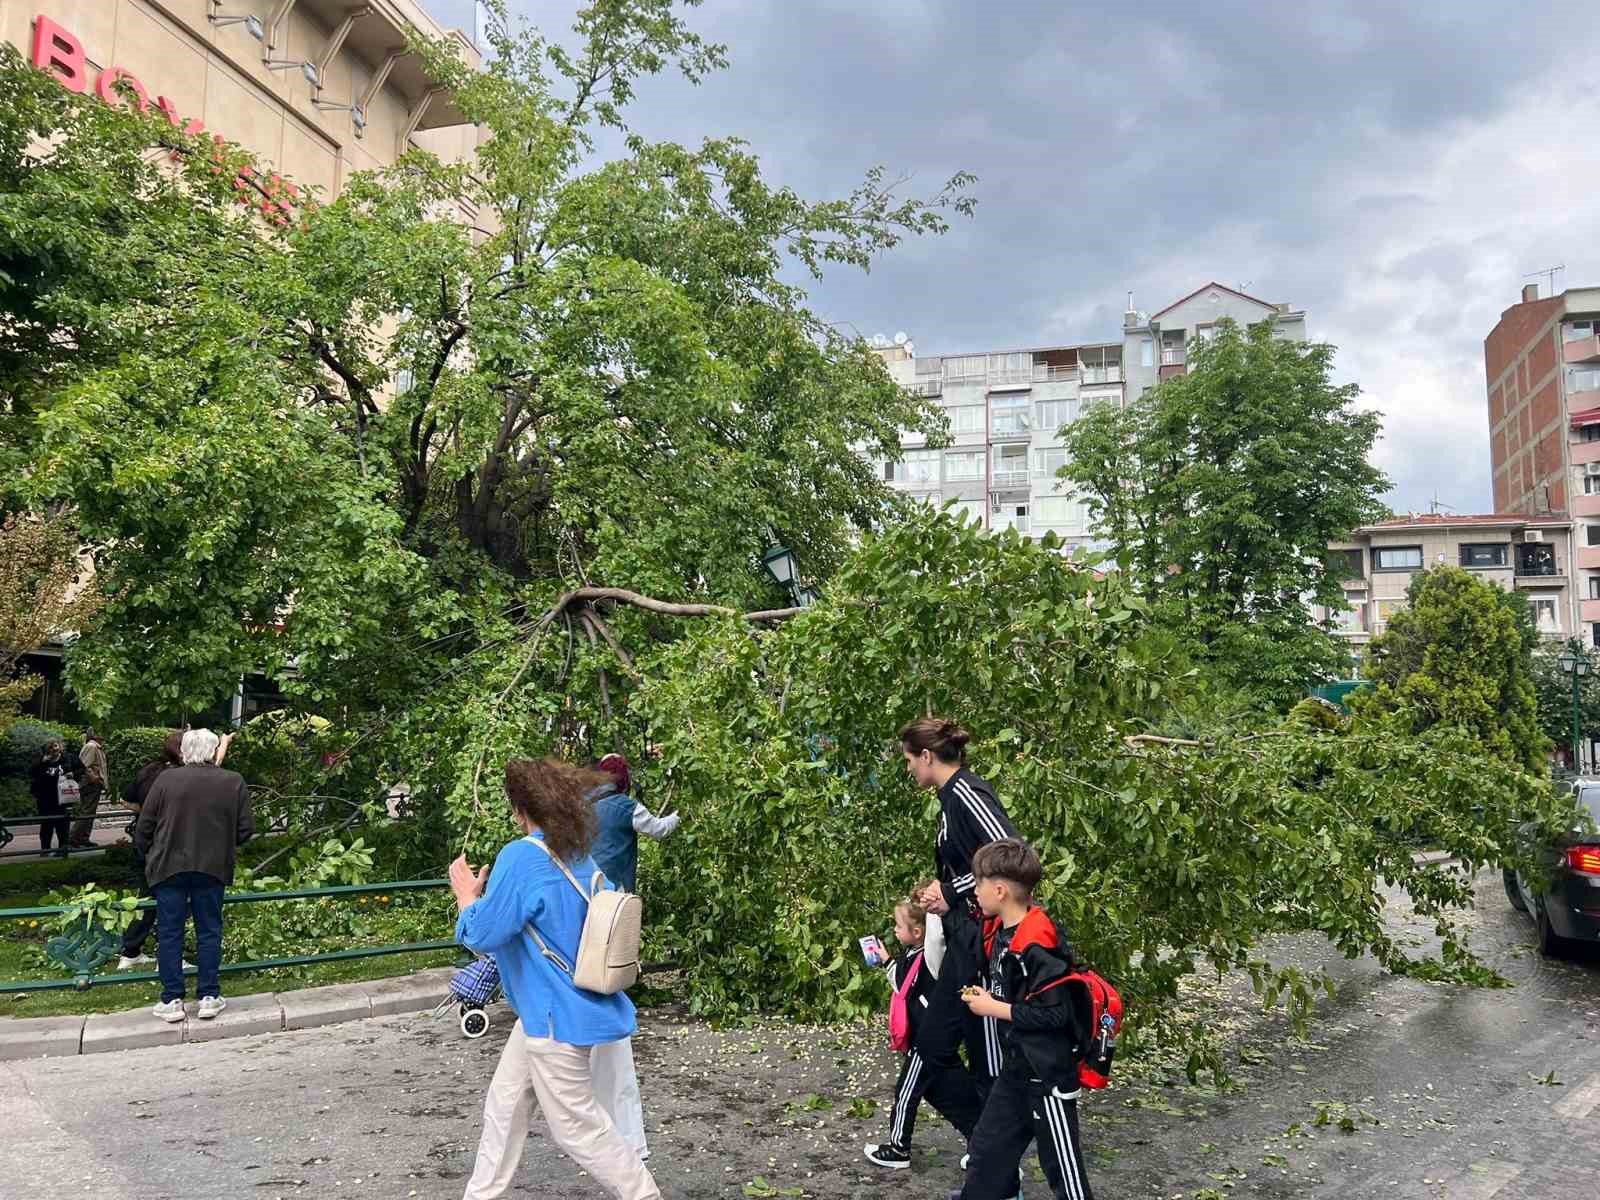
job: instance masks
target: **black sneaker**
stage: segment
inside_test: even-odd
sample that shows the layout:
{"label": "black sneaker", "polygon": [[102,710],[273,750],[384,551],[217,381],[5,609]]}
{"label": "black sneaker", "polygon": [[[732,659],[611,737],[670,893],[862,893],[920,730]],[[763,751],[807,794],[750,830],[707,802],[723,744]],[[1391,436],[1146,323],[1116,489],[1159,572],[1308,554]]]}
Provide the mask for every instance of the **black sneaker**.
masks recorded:
{"label": "black sneaker", "polygon": [[867,1144],[864,1149],[866,1157],[875,1164],[890,1169],[907,1169],[910,1164],[910,1156],[908,1152],[892,1144]]}

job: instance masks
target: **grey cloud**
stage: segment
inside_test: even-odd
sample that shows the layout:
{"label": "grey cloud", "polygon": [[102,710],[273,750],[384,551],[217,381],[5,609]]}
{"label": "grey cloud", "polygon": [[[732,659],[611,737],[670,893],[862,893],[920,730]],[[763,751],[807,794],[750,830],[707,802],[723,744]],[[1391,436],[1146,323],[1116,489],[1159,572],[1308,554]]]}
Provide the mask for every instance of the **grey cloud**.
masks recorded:
{"label": "grey cloud", "polygon": [[[1531,269],[1565,261],[1573,285],[1600,277],[1600,262],[1581,257],[1600,233],[1580,131],[1595,127],[1596,99],[1568,83],[1586,78],[1585,50],[1570,38],[1570,10],[1545,1],[1522,6],[1512,32],[1503,5],[1474,0],[1447,5],[1180,3],[1158,0],[1136,7],[1074,3],[815,0],[794,4],[710,0],[687,17],[705,36],[729,43],[732,68],[695,89],[670,76],[644,83],[632,119],[645,136],[692,142],[707,134],[748,139],[771,176],[810,195],[839,194],[880,162],[928,192],[958,169],[978,173],[979,214],[942,239],[903,246],[864,275],[842,271],[811,287],[817,309],[866,333],[907,329],[927,351],[1116,337],[1126,291],[1151,308],[1214,278],[1308,309],[1312,335],[1340,343],[1339,367],[1387,417],[1378,459],[1395,479],[1394,505],[1423,507],[1434,494],[1466,510],[1490,504],[1481,341]],[[550,36],[566,30],[576,4],[554,0],[514,0]],[[468,0],[424,0],[445,22],[471,27]]]}

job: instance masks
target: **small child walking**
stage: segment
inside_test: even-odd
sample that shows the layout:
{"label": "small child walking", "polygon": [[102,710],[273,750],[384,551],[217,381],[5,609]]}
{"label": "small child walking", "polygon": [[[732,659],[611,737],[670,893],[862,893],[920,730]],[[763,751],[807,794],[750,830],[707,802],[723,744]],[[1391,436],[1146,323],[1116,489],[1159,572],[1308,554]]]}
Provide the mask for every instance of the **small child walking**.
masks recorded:
{"label": "small child walking", "polygon": [[983,915],[982,944],[986,957],[985,988],[969,987],[962,994],[973,1014],[1000,1022],[1003,1062],[969,1142],[970,1156],[964,1188],[951,1199],[1012,1195],[1022,1155],[1031,1139],[1036,1141],[1041,1166],[1057,1200],[1094,1200],[1084,1172],[1077,1107],[1081,1086],[1079,1068],[1087,1041],[1071,998],[1072,952],[1051,918],[1031,898],[1044,872],[1035,851],[1021,840],[1004,839],[982,846],[973,857],[974,893]]}
{"label": "small child walking", "polygon": [[[967,1139],[976,1125],[982,1107],[974,1082],[956,1052],[962,1013],[941,996],[937,986],[942,963],[942,934],[938,915],[929,915],[916,898],[927,885],[921,886],[895,907],[895,936],[903,951],[888,967],[891,988],[904,1005],[909,1046],[896,1084],[887,1142],[865,1145],[866,1158],[888,1169],[904,1169],[910,1166],[910,1147],[919,1104],[924,1098]],[[891,1029],[896,1024],[891,1010]]]}

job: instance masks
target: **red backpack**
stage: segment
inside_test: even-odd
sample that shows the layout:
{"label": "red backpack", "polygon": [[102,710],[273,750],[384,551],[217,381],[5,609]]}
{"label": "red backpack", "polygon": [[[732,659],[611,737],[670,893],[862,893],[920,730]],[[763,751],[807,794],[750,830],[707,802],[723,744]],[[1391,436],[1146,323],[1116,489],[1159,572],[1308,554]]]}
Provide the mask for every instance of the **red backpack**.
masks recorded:
{"label": "red backpack", "polygon": [[1096,972],[1080,965],[1066,977],[1065,982],[1074,985],[1071,990],[1075,1011],[1081,1028],[1086,1029],[1086,1039],[1079,1067],[1079,1078],[1081,1086],[1092,1089],[1102,1089],[1108,1086],[1117,1039],[1121,1029],[1124,1013],[1123,1001],[1114,987]]}
{"label": "red backpack", "polygon": [[912,1035],[909,1008],[909,994],[922,965],[923,956],[918,954],[891,996],[889,1010],[890,1045],[893,1050],[903,1052],[912,1049]]}

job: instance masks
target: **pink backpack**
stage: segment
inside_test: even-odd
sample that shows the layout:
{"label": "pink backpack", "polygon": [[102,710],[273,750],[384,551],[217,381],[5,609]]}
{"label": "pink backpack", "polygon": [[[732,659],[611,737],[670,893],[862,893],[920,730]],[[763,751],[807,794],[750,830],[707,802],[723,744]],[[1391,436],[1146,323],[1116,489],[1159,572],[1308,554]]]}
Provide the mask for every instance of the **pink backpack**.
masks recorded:
{"label": "pink backpack", "polygon": [[923,955],[918,955],[898,987],[892,993],[889,1008],[889,1027],[891,1048],[896,1051],[904,1052],[912,1049],[912,1035],[909,1008],[909,995],[922,965]]}

